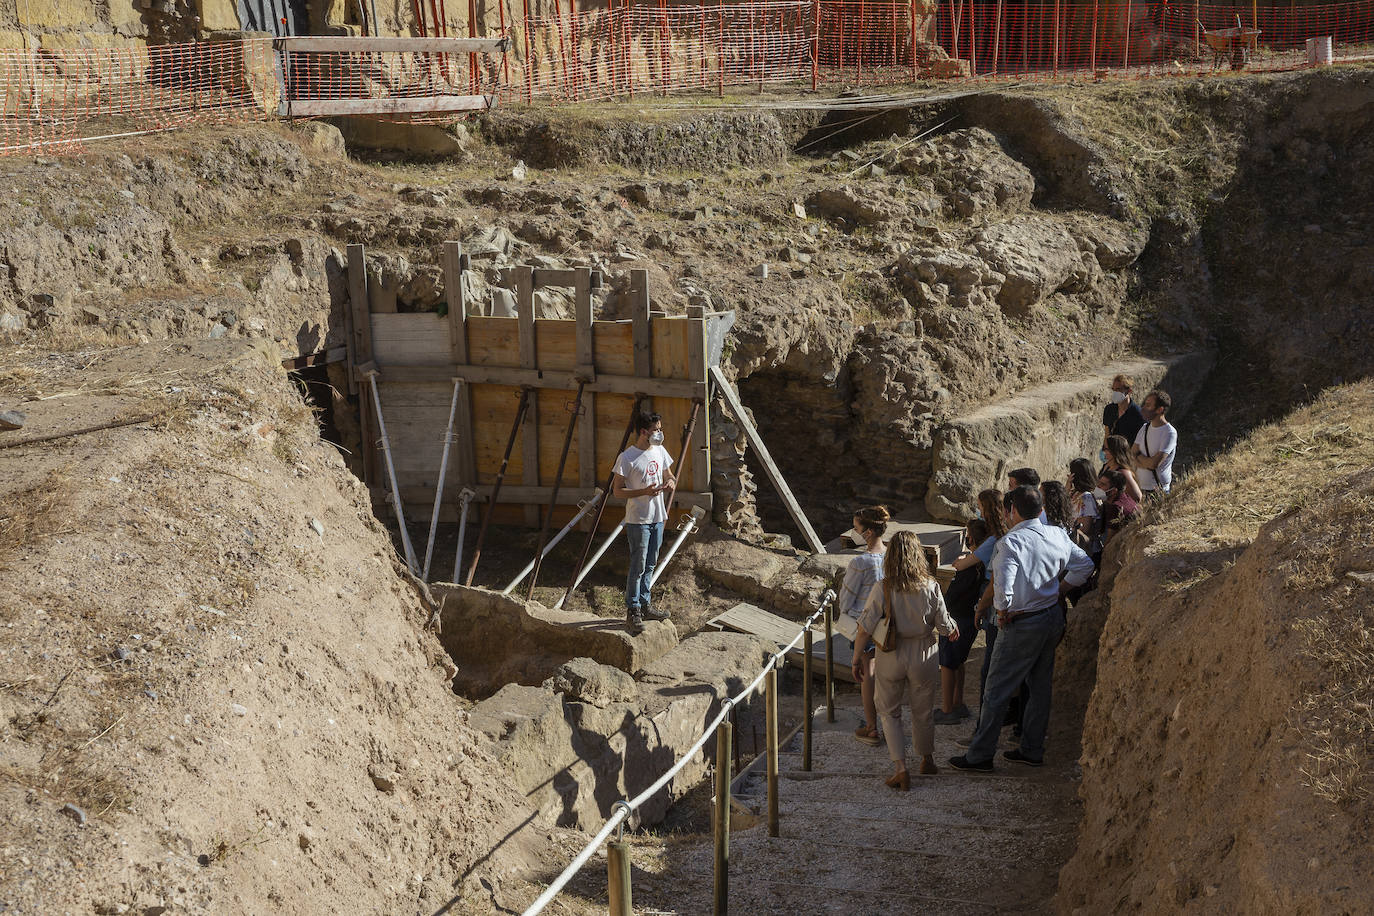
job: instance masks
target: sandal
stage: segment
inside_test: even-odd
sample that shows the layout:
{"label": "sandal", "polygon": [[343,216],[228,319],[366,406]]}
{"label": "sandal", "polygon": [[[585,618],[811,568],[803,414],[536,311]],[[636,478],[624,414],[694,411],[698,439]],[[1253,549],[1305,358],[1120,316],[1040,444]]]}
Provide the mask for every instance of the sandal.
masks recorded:
{"label": "sandal", "polygon": [[876,747],[880,745],[882,741],[876,728],[870,729],[866,725],[862,725],[854,730],[854,737],[860,742],[869,746]]}

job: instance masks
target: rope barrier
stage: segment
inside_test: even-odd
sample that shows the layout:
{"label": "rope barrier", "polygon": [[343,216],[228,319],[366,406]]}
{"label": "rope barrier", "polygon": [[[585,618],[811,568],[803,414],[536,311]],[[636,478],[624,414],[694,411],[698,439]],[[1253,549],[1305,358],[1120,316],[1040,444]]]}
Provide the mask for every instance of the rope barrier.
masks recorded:
{"label": "rope barrier", "polygon": [[706,743],[727,718],[734,707],[755,693],[770,671],[775,669],[788,653],[800,643],[816,621],[827,613],[829,607],[836,597],[833,591],[827,590],[818,609],[803,622],[792,641],[775,652],[750,684],[734,696],[721,700],[721,709],[689,749],[681,755],[671,768],[645,790],[629,800],[621,799],[613,804],[611,815],[601,829],[564,870],[524,912],[522,916],[536,916],[555,898],[618,827],[636,810],[656,795],[702,750]]}

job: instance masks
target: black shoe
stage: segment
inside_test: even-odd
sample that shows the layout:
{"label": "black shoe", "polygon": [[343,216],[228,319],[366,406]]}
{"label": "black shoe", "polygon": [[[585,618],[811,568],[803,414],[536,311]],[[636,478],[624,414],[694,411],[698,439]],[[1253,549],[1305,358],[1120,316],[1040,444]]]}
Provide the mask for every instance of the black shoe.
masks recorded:
{"label": "black shoe", "polygon": [[639,635],[643,630],[643,619],[642,615],[638,609],[634,609],[627,612],[627,628],[631,635]]}
{"label": "black shoe", "polygon": [[669,612],[657,610],[649,606],[645,606],[642,611],[642,615],[644,619],[656,621],[665,621],[670,619]]}
{"label": "black shoe", "polygon": [[965,755],[955,757],[949,758],[949,764],[956,769],[983,772],[992,772],[994,769],[994,763],[990,760],[980,763],[970,762]]}
{"label": "black shoe", "polygon": [[1033,759],[1023,754],[1019,749],[1004,751],[1002,755],[1005,760],[1033,767],[1040,767],[1044,765],[1043,760]]}

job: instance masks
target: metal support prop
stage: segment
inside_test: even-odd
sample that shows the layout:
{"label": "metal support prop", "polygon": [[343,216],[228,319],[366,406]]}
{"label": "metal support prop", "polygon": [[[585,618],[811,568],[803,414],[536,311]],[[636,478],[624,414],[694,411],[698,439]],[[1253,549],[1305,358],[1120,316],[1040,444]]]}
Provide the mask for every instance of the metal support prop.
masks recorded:
{"label": "metal support prop", "polygon": [[527,600],[531,600],[545,553],[545,546],[564,472],[566,467],[566,463],[577,421],[582,412],[582,398],[587,381],[579,378],[575,398],[570,408],[570,416],[549,502],[541,527],[540,535],[526,596]]}
{"label": "metal support prop", "polygon": [[827,711],[827,723],[835,723],[833,648],[833,625],[832,620],[833,606],[827,604],[824,615],[824,627],[826,647],[825,652],[825,688]]}
{"label": "metal support prop", "polygon": [[[543,548],[539,556],[539,560],[548,555],[566,536],[597,504],[603,495],[603,491],[598,488],[592,497],[578,504],[578,512]],[[502,592],[503,596],[509,594],[536,568],[536,560],[532,559],[508,585]]]}
{"label": "metal support prop", "polygon": [[[611,532],[581,570],[571,586],[564,594],[553,608],[560,610],[571,594],[582,582],[613,543],[625,529],[623,520]],[[593,537],[596,529],[593,529]]]}
{"label": "metal support prop", "polygon": [[607,843],[608,892],[610,916],[633,916],[631,877],[631,865],[629,845],[621,840]]}
{"label": "metal support prop", "polygon": [[369,382],[391,488],[393,501],[407,564],[412,574],[418,575],[420,571],[406,525],[401,497],[395,471],[391,448],[383,416],[378,389],[377,371],[369,371],[367,377]]}
{"label": "metal support prop", "polygon": [[776,661],[770,667],[766,676],[766,693],[767,787],[767,811],[768,835],[775,838],[779,836],[779,808],[778,785],[779,753],[778,720],[778,674]]}
{"label": "metal support prop", "polygon": [[678,535],[665,557],[661,557],[650,580],[650,589],[656,584],[687,537],[697,530],[705,516],[705,510],[698,506],[691,509],[690,513],[684,515],[680,523]]}
{"label": "metal support prop", "polygon": [[516,438],[527,413],[531,391],[527,386],[521,389],[519,403],[500,467],[498,471],[491,496],[485,507],[471,564],[464,585],[471,586],[480,557],[482,547],[504,478]]}
{"label": "metal support prop", "polygon": [[802,772],[810,772],[812,768],[812,723],[814,712],[812,701],[812,673],[813,635],[811,627],[808,625],[804,635],[803,680],[803,733]]}
{"label": "metal support prop", "polygon": [[732,728],[729,722],[721,722],[717,732],[714,839],[714,895],[713,916],[724,916],[728,911],[728,878],[730,818],[731,750]]}
{"label": "metal support prop", "polygon": [[[604,489],[608,497],[600,502],[597,513],[589,531],[580,557],[575,567],[570,584],[559,604],[565,603],[580,582],[583,576],[583,568],[586,564],[588,555],[599,528],[606,506],[613,491],[614,470],[608,475]],[[646,396],[637,394],[633,405],[630,416],[617,456],[625,450],[634,431],[640,407]],[[604,546],[602,552],[614,537],[614,533]]]}
{"label": "metal support prop", "polygon": [[453,379],[454,387],[442,451],[439,471],[423,569],[421,576],[422,581],[429,581],[429,573],[431,566],[439,513],[443,492],[450,449],[453,438],[453,431],[458,401],[463,384],[462,379]]}
{"label": "metal support prop", "polygon": [[[692,401],[692,409],[687,423],[684,427],[676,466],[680,475],[689,447],[691,443],[695,428],[703,403],[702,399],[697,398]],[[673,499],[677,488],[676,483],[677,477],[675,474],[675,484],[665,497],[665,510],[671,511]]]}
{"label": "metal support prop", "polygon": [[460,507],[460,518],[453,573],[453,581],[457,582],[461,573],[467,521],[471,502],[476,496],[476,492],[470,488],[465,487],[460,493],[459,497]]}

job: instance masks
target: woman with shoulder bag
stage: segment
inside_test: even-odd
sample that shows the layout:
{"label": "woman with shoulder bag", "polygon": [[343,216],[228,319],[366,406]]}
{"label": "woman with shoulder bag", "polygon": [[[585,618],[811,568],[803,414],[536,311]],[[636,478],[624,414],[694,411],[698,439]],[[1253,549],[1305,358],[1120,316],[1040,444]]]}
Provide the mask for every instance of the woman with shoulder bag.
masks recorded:
{"label": "woman with shoulder bag", "polygon": [[911,708],[915,751],[921,758],[920,772],[927,775],[939,772],[934,763],[934,708],[940,684],[937,634],[958,640],[958,627],[948,614],[941,591],[915,533],[900,531],[889,544],[884,563],[884,578],[871,592],[859,620],[855,654],[851,667],[857,681],[868,673],[864,655],[858,649],[872,636],[878,648],[875,665],[876,703],[891,758],[894,763],[894,774],[885,784],[904,792],[910,784],[905,758],[905,739],[900,718],[904,699]]}
{"label": "woman with shoulder bag", "polygon": [[[876,583],[882,579],[883,556],[885,548],[882,540],[891,517],[886,506],[874,506],[859,510],[852,518],[854,531],[864,539],[865,550],[849,562],[839,593],[837,625],[842,635],[848,636]],[[863,643],[868,656],[867,677],[861,680],[861,700],[866,721],[854,731],[855,740],[875,748],[882,743],[878,730],[873,688],[873,647],[871,643]]]}

